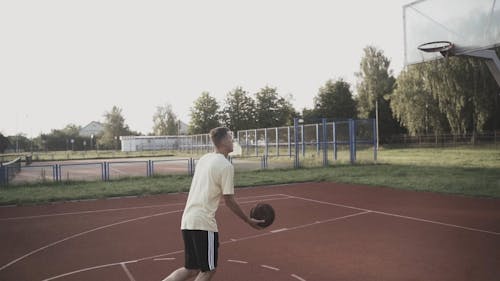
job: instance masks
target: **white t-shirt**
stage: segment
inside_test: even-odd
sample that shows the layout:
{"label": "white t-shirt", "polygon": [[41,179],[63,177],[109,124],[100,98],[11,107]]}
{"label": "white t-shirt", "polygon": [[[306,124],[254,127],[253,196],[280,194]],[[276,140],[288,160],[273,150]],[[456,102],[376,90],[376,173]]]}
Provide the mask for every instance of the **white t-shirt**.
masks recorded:
{"label": "white t-shirt", "polygon": [[224,195],[229,194],[234,194],[234,169],[232,165],[222,154],[216,153],[208,153],[199,159],[197,163],[183,215],[181,223],[181,229],[192,230],[202,230],[218,232],[215,214],[219,205],[220,198]]}

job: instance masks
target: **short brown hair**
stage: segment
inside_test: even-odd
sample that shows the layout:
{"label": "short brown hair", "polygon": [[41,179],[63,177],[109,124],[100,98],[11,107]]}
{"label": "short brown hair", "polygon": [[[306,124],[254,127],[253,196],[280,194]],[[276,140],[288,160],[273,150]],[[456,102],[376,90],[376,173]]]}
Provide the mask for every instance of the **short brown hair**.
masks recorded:
{"label": "short brown hair", "polygon": [[220,143],[222,139],[224,139],[229,132],[229,129],[225,127],[216,127],[218,128],[213,128],[210,132],[210,136],[212,141],[215,146],[218,146]]}

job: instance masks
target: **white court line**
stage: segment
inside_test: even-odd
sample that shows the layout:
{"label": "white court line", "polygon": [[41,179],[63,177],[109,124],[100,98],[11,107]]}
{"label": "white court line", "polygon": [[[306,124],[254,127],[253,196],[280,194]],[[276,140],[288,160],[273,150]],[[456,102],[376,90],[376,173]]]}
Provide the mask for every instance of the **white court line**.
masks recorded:
{"label": "white court line", "polygon": [[174,260],[177,258],[155,258],[154,261],[163,261],[167,260],[168,261]]}
{"label": "white court line", "polygon": [[[322,224],[335,221],[341,220],[357,216],[362,215],[372,212],[368,211],[364,211],[366,212],[361,212],[348,215],[320,221],[316,221],[313,223],[305,224],[287,228],[287,229],[279,232],[279,233],[294,230],[300,229],[308,227],[315,225]],[[236,239],[232,239],[228,241],[221,242],[220,244],[224,244],[242,241],[271,235],[276,233],[275,233],[271,231],[265,233],[249,236],[244,237]]]}
{"label": "white court line", "polygon": [[282,229],[272,230],[271,233],[276,233],[288,230],[288,228],[280,228]]}
{"label": "white court line", "polygon": [[[86,268],[70,272],[55,276],[42,280],[43,281],[48,281],[75,274],[87,271],[120,265],[123,263],[128,263],[139,262],[147,260],[156,259],[171,255],[179,254],[184,252],[184,250],[178,250],[172,252],[141,258],[134,260],[116,263],[114,263]],[[301,225],[289,228],[287,231],[292,230],[304,228],[311,226],[335,221],[370,213],[371,212],[367,211],[353,214],[341,217],[329,219],[308,224]],[[275,234],[271,232],[268,232],[263,234],[244,237],[237,239],[233,239],[220,243],[221,245],[241,241],[257,238]],[[295,275],[295,278],[300,278],[299,276]],[[298,279],[301,280],[306,280],[302,279]]]}
{"label": "white court line", "polygon": [[[154,208],[174,206],[184,206],[185,202],[181,203],[162,204],[142,206],[137,207],[115,208],[98,210],[94,210],[73,212],[68,212],[51,214],[41,215],[26,216],[5,218],[0,218],[0,221],[16,220],[27,219],[33,219],[51,217],[73,215],[90,214],[94,213],[109,212],[122,211],[142,209]],[[249,198],[255,198],[276,197],[280,196],[286,198],[278,198],[281,199],[288,199],[289,196],[287,196],[280,194],[271,194],[273,195],[268,195],[245,197],[240,197],[236,200],[243,200]],[[121,199],[125,197],[118,197],[115,199]],[[10,207],[18,207],[15,205],[10,205]],[[95,199],[85,201],[96,201]],[[108,198],[108,200],[113,200],[113,198]],[[81,199],[77,201],[82,201]]]}
{"label": "white court line", "polygon": [[226,260],[229,262],[243,264],[248,264],[248,262],[246,261],[235,260],[229,259],[230,260]]}
{"label": "white court line", "polygon": [[115,263],[102,265],[86,268],[70,272],[55,276],[45,279],[41,280],[44,281],[48,281],[53,280],[64,277],[79,273],[97,269],[100,269],[114,266],[121,265],[124,263],[122,262],[117,262],[119,263]]}
{"label": "white court line", "polygon": [[292,277],[298,280],[303,281],[307,281],[305,279],[301,278],[301,277],[294,274],[291,274],[291,278]]}
{"label": "white court line", "polygon": [[[363,210],[378,214],[406,219],[416,221],[428,223],[444,226],[466,230],[470,231],[483,233],[495,235],[500,235],[500,233],[491,231],[474,228],[451,224],[438,221],[428,220],[420,218],[390,213],[380,211],[365,209],[358,208],[356,207],[328,202],[301,197],[295,196],[289,196],[289,197],[303,200],[317,203],[336,206],[348,208],[352,209]],[[287,194],[281,194],[285,196]]]}
{"label": "white court line", "polygon": [[82,236],[89,233],[119,225],[131,222],[150,218],[169,214],[182,212],[184,210],[177,210],[155,214],[122,221],[111,224],[106,225],[92,229],[69,236],[65,238],[52,243],[32,251],[0,267],[0,271],[1,271],[15,263],[41,251],[56,245],[74,238]]}
{"label": "white court line", "polygon": [[132,274],[131,273],[128,269],[125,263],[121,263],[121,267],[122,267],[126,274],[129,278],[130,281],[136,281]]}
{"label": "white court line", "polygon": [[260,265],[261,267],[276,271],[280,271],[280,269],[278,268],[266,265]]}
{"label": "white court line", "polygon": [[[139,218],[130,219],[106,225],[75,234],[62,239],[32,251],[0,267],[0,271],[1,271],[10,266],[34,254],[51,247],[74,238],[80,237],[89,233],[108,228],[118,225],[140,220],[147,219],[154,217],[175,213],[183,212],[183,208],[182,210],[176,210],[154,214],[152,215],[137,217]],[[263,200],[266,201],[281,200],[290,199],[287,197],[283,198],[277,198]],[[246,204],[256,202],[256,200],[251,201],[239,202],[241,204]]]}
{"label": "white court line", "polygon": [[185,205],[185,203],[173,203],[171,204],[165,204],[145,206],[136,207],[118,208],[107,209],[99,210],[81,211],[77,212],[70,212],[50,214],[43,215],[29,216],[18,217],[4,218],[0,218],[0,221],[14,220],[29,219],[33,219],[51,217],[62,216],[73,215],[77,215],[97,213],[107,212],[124,211],[141,209],[156,208],[160,207],[177,206]]}
{"label": "white court line", "polygon": [[283,194],[280,195],[291,197],[289,198],[292,198],[299,199],[316,203],[324,204],[334,206],[341,207],[358,210],[361,211],[370,211],[372,210],[365,209],[347,205],[339,204],[323,201],[307,198],[302,197],[294,196]]}

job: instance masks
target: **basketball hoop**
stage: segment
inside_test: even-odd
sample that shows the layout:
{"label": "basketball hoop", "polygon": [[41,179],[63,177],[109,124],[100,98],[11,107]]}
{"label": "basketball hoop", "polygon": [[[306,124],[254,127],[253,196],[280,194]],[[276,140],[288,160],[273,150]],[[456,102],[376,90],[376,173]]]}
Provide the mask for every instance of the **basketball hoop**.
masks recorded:
{"label": "basketball hoop", "polygon": [[442,56],[447,57],[451,55],[454,55],[454,44],[449,41],[432,41],[434,42],[430,42],[419,45],[418,48],[421,51],[430,53],[435,52],[440,52]]}

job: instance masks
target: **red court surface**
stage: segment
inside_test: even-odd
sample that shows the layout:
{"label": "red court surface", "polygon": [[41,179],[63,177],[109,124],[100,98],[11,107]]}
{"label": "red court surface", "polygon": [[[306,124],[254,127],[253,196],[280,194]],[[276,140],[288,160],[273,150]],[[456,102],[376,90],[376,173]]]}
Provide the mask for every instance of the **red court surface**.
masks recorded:
{"label": "red court surface", "polygon": [[[258,231],[251,228],[238,219],[228,208],[222,205],[217,214],[220,232],[219,265],[215,280],[226,281],[246,281],[393,280],[454,280],[500,280],[500,200],[473,198],[381,188],[330,183],[306,183],[278,186],[237,189],[236,199],[247,212],[258,202],[272,203],[277,215],[275,222],[271,227]],[[154,281],[161,280],[173,270],[183,265],[183,249],[179,226],[186,193],[155,196],[61,203],[40,206],[0,207],[0,281],[51,280],[63,281],[92,280]]]}

